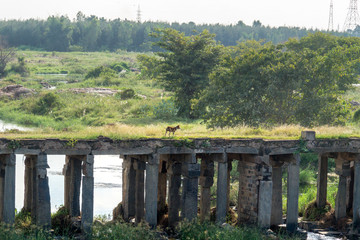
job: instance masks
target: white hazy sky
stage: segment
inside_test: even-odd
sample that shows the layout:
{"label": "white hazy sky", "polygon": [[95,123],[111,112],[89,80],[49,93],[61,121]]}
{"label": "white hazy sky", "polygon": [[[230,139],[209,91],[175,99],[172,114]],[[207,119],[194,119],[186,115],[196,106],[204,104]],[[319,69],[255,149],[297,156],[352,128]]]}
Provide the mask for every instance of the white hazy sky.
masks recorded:
{"label": "white hazy sky", "polygon": [[[26,19],[30,18],[41,19],[45,19],[51,15],[66,15],[71,19],[75,18],[77,12],[80,11],[87,15],[94,15],[108,19],[114,19],[116,18],[134,20],[136,19],[138,5],[140,5],[142,16],[142,21],[150,20],[155,21],[180,22],[211,23],[234,24],[241,20],[246,24],[251,25],[254,20],[260,20],[263,25],[267,25],[275,27],[280,26],[291,26],[324,29],[328,28],[330,0],[217,0],[105,0],[0,0],[0,19]],[[334,0],[334,29],[338,27],[342,30],[349,6],[350,0]]]}

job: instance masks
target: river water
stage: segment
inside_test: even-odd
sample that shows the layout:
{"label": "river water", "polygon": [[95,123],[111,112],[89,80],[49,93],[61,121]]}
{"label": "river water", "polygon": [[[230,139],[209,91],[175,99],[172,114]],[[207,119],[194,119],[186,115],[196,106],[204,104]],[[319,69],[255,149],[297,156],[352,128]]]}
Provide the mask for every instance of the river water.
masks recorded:
{"label": "river water", "polygon": [[[112,211],[122,199],[122,191],[121,187],[122,183],[122,160],[117,156],[97,155],[94,159],[94,215],[112,215]],[[60,206],[64,204],[64,177],[62,174],[63,165],[65,164],[65,155],[48,155],[48,163],[50,167],[48,170],[51,206],[51,211],[55,212]],[[24,155],[16,155],[16,209],[19,210],[23,207],[24,195]]]}
{"label": "river water", "polygon": [[[117,156],[98,155],[94,157],[94,215],[112,215],[112,211],[122,199],[122,191],[121,187],[122,183],[122,160]],[[48,155],[48,163],[50,167],[48,170],[51,206],[51,211],[55,212],[60,206],[64,204],[64,178],[62,174],[63,165],[65,164],[65,155]],[[24,195],[24,172],[25,168],[24,163],[24,155],[16,155],[16,201],[15,205],[18,212],[23,207]],[[24,131],[31,130],[31,129],[19,126],[14,124],[6,123],[0,120],[0,132],[1,132],[11,129],[16,129]]]}

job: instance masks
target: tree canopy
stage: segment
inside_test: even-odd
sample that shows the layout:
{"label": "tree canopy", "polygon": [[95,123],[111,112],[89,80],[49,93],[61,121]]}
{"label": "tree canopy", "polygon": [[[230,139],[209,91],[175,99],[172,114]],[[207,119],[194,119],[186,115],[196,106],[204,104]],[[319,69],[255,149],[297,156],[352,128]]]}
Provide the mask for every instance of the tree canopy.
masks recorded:
{"label": "tree canopy", "polygon": [[241,124],[256,126],[260,124],[285,124],[298,123],[305,126],[323,124],[343,124],[349,115],[349,109],[346,102],[341,98],[341,94],[353,84],[358,82],[358,76],[360,52],[360,40],[356,38],[340,38],[317,32],[299,40],[292,39],[284,44],[276,45],[269,43],[262,45],[257,42],[242,43],[232,49],[223,59],[221,63],[211,74],[209,87],[204,91],[199,103],[206,106],[207,111],[202,116],[210,127],[218,127],[235,126]]}
{"label": "tree canopy", "polygon": [[[262,25],[260,21],[256,21],[250,26],[245,24],[241,21],[235,24],[226,25],[218,24],[209,24],[181,23],[153,22],[149,21],[143,22],[132,21],[125,19],[116,19],[110,20],[92,15],[88,16],[79,11],[75,18],[70,20],[68,16],[50,16],[45,20],[37,19],[15,20],[0,20],[0,35],[8,41],[11,47],[16,47],[54,51],[115,51],[119,49],[129,51],[136,51],[141,52],[158,50],[151,45],[155,40],[148,35],[156,28],[172,28],[183,33],[187,36],[194,35],[194,31],[201,32],[206,29],[211,33],[215,34],[215,40],[226,46],[235,46],[238,42],[242,42],[248,40],[263,40],[266,42],[281,43],[286,41],[290,38],[300,38],[318,30],[293,27],[271,27]],[[331,34],[344,35],[349,33],[334,32]]]}
{"label": "tree canopy", "polygon": [[214,35],[205,30],[197,35],[188,36],[173,29],[159,29],[151,35],[159,41],[155,44],[165,51],[155,53],[159,56],[158,65],[159,79],[166,89],[174,92],[174,98],[176,105],[179,109],[178,113],[184,117],[199,117],[191,110],[191,102],[199,98],[199,94],[207,87],[209,82],[208,77],[214,66],[218,63],[222,50],[222,46],[217,44],[214,39]]}

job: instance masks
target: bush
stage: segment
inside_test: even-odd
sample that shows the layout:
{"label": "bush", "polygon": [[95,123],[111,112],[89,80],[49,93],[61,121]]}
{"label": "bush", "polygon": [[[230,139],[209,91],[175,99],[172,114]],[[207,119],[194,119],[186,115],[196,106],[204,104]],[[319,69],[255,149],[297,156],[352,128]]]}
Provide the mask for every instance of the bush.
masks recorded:
{"label": "bush", "polygon": [[307,205],[304,214],[304,219],[312,221],[318,221],[325,217],[326,213],[330,211],[331,211],[331,206],[329,202],[326,203],[325,207],[321,208],[318,208],[316,205],[316,201],[314,200]]}
{"label": "bush", "polygon": [[149,116],[152,111],[152,106],[151,106],[147,104],[139,104],[132,107],[129,112],[135,117],[142,117]]}
{"label": "bush", "polygon": [[18,63],[16,64],[12,64],[10,70],[11,72],[18,73],[22,76],[26,76],[29,75],[29,70],[27,66],[26,65],[24,57],[18,57]]}
{"label": "bush", "polygon": [[304,169],[300,171],[299,179],[299,183],[300,187],[308,186],[312,184],[315,181],[314,176],[314,172],[312,170],[308,169]]}
{"label": "bush", "polygon": [[126,89],[121,92],[120,93],[120,99],[124,100],[133,98],[135,95],[135,91],[132,89]]}
{"label": "bush", "polygon": [[33,114],[42,115],[48,114],[50,112],[54,109],[61,106],[61,104],[60,100],[58,96],[52,92],[48,92],[48,93],[43,94],[37,102],[32,106],[32,110],[31,110]]}
{"label": "bush", "polygon": [[56,213],[52,214],[51,219],[51,225],[54,230],[54,232],[56,235],[65,236],[70,236],[74,233],[72,233],[71,225],[71,218],[68,211],[64,206],[60,206],[60,207]]}
{"label": "bush", "polygon": [[97,78],[101,75],[115,77],[116,72],[112,69],[108,67],[103,66],[99,66],[92,70],[91,70],[86,74],[85,79],[93,78]]}
{"label": "bush", "polygon": [[83,51],[83,47],[78,45],[72,45],[69,47],[69,51],[72,52],[82,52]]}
{"label": "bush", "polygon": [[176,117],[178,112],[178,108],[175,107],[175,103],[173,101],[169,100],[162,100],[161,103],[154,107],[153,115],[154,113],[155,118],[160,119],[167,120],[172,119]]}
{"label": "bush", "polygon": [[360,109],[356,110],[353,116],[353,121],[355,122],[359,122],[360,118]]}
{"label": "bush", "polygon": [[15,226],[24,230],[25,231],[30,231],[31,229],[31,213],[26,211],[23,208],[20,212],[15,215]]}
{"label": "bush", "polygon": [[[61,101],[58,95],[57,95],[52,92],[49,92],[41,94],[39,98],[30,98],[24,99],[24,100],[20,105],[21,110],[24,110],[29,113],[37,115],[46,115],[52,112],[56,109],[61,107],[62,105]],[[33,122],[31,118],[27,117],[29,119],[24,119],[24,120]],[[31,125],[33,124],[22,123],[27,125]]]}
{"label": "bush", "polygon": [[128,65],[126,64],[128,63],[122,62],[118,63],[114,63],[110,65],[110,68],[117,72],[121,72],[123,70],[128,70],[130,69]]}

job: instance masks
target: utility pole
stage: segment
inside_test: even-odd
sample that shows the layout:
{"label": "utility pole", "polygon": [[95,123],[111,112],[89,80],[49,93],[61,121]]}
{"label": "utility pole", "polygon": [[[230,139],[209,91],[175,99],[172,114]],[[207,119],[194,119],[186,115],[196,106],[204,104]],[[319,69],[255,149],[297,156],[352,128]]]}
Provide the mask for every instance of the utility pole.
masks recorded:
{"label": "utility pole", "polygon": [[350,0],[350,3],[347,16],[345,21],[343,30],[346,31],[353,31],[360,23],[360,18],[359,16],[357,4],[357,0]]}
{"label": "utility pole", "polygon": [[334,31],[333,20],[333,0],[331,0],[330,5],[329,18],[328,27],[328,31]]}

